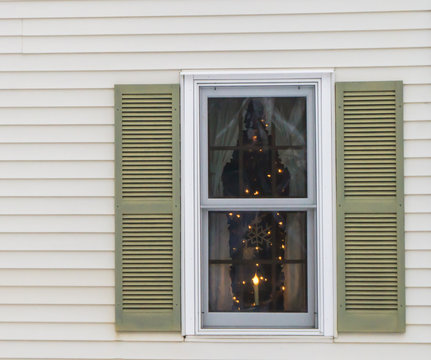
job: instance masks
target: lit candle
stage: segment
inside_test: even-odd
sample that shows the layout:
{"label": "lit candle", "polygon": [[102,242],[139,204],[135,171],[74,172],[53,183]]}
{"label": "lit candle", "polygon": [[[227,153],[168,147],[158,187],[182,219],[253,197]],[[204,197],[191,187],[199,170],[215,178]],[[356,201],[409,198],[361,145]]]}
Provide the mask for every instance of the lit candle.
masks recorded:
{"label": "lit candle", "polygon": [[259,278],[256,273],[252,279],[254,292],[254,295],[256,306],[259,306],[259,287],[258,289],[259,282]]}

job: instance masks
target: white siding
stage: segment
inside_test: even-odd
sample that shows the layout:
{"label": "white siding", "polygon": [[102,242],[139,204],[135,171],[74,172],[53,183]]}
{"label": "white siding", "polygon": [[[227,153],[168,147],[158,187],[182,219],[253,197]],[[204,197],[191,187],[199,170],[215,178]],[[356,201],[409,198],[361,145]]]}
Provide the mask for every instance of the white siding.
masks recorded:
{"label": "white siding", "polygon": [[[0,359],[258,359],[315,358],[318,353],[322,359],[404,358],[423,359],[431,357],[431,0],[296,1],[166,0],[47,1],[0,1]],[[261,339],[184,339],[178,334],[116,334],[114,326],[114,132],[113,84],[178,83],[180,69],[308,69],[334,67],[336,81],[404,80],[405,147],[407,330],[405,334],[341,334],[335,339],[316,340],[303,338],[265,340]]]}

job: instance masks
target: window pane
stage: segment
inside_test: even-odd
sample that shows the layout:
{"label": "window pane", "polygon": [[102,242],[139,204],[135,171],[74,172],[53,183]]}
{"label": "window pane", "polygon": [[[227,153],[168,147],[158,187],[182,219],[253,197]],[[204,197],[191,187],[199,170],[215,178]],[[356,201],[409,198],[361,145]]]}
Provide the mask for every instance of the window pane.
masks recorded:
{"label": "window pane", "polygon": [[278,198],[302,198],[307,197],[307,176],[306,97],[256,97],[214,98],[208,97],[208,109],[209,197],[216,198],[253,198],[257,197]]}
{"label": "window pane", "polygon": [[208,303],[210,312],[307,312],[307,214],[304,210],[300,212],[272,211],[234,211],[230,212],[210,211],[209,216],[209,268]]}

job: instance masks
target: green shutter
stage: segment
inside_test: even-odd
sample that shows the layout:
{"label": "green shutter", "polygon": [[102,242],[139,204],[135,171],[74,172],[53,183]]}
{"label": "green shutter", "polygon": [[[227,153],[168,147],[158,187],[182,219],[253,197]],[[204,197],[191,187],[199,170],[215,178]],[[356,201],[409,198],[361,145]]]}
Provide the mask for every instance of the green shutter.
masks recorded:
{"label": "green shutter", "polygon": [[180,325],[180,177],[179,134],[179,85],[117,85],[115,89],[115,104],[116,108],[115,125],[115,157],[116,199],[115,203],[116,231],[116,324],[117,330],[128,331],[180,331]]}
{"label": "green shutter", "polygon": [[337,276],[338,308],[338,332],[402,332],[405,328],[404,251],[403,139],[403,109],[402,82],[354,82],[354,83],[336,83],[337,183],[337,237],[338,267]]}

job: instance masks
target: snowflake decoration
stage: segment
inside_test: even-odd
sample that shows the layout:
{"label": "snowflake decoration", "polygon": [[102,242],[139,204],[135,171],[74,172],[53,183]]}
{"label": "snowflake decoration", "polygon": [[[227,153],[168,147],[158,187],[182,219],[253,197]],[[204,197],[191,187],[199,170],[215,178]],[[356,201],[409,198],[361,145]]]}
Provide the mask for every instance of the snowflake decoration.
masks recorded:
{"label": "snowflake decoration", "polygon": [[270,244],[271,240],[271,225],[264,226],[262,223],[260,218],[256,217],[250,224],[248,227],[248,231],[245,238],[247,246],[257,247],[256,246],[264,247]]}

